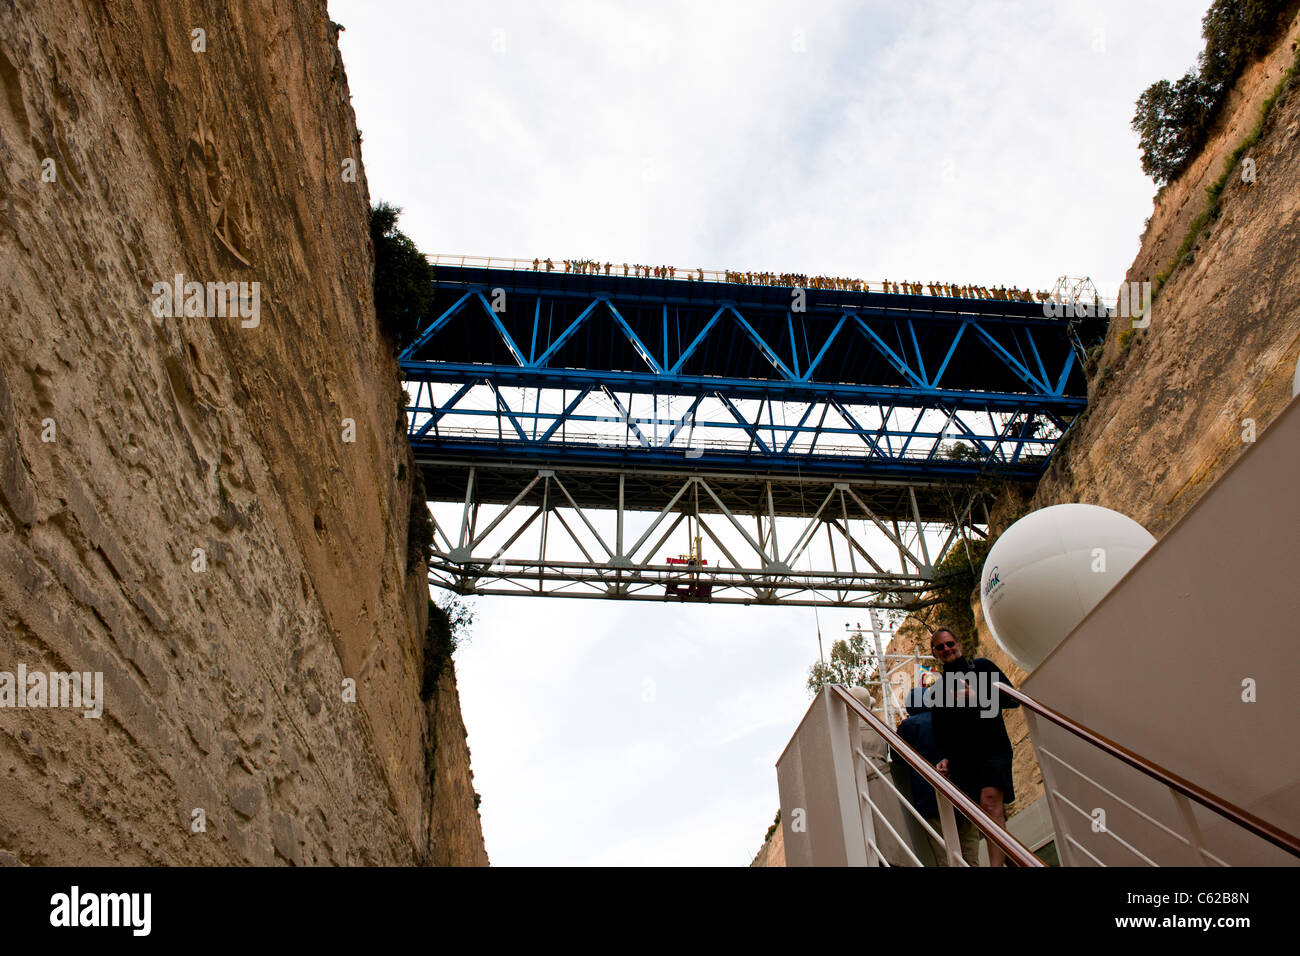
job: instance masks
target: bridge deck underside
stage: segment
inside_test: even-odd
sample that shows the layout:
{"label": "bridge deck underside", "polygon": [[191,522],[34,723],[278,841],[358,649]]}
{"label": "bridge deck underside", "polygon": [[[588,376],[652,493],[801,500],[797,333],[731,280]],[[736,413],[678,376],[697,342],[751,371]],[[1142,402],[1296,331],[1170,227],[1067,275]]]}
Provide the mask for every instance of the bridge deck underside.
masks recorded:
{"label": "bridge deck underside", "polygon": [[[807,517],[813,514],[829,492],[838,485],[851,490],[863,504],[883,520],[911,521],[918,516],[923,522],[954,523],[954,508],[960,511],[969,499],[971,484],[810,477],[801,479],[740,472],[710,472],[701,470],[694,473],[704,478],[727,509],[737,515],[769,514],[768,490],[772,493],[770,512],[780,517]],[[617,510],[622,479],[623,506],[626,510],[659,512],[670,504],[690,474],[684,471],[587,468],[561,465],[552,467],[563,480],[566,489],[578,507]],[[510,504],[539,469],[536,465],[478,460],[473,463],[417,457],[423,471],[426,495],[429,500],[461,504],[465,498],[470,467],[474,469],[473,499],[480,504]],[[696,502],[680,500],[674,510],[692,510],[716,515],[722,510],[710,495],[702,495]],[[540,505],[543,491],[540,486],[527,493],[520,504]],[[554,498],[552,504],[567,504],[567,499]],[[912,494],[916,502],[916,515],[912,509]]]}

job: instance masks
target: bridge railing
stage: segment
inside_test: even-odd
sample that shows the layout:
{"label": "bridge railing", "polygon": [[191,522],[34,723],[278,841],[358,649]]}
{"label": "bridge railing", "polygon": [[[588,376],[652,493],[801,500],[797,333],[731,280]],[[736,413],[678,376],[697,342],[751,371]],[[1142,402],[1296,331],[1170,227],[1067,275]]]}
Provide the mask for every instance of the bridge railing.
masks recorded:
{"label": "bridge railing", "polygon": [[[743,273],[737,270],[723,270],[669,266],[658,264],[615,263],[593,262],[580,266],[571,266],[563,260],[547,259],[526,260],[514,258],[448,254],[430,254],[425,257],[432,265],[450,265],[474,268],[532,271],[636,277],[654,277],[645,274],[645,270],[663,269],[668,271],[667,278],[713,282],[735,282],[740,275],[760,276],[764,273]],[[886,292],[883,282],[860,281],[861,291]],[[786,283],[771,283],[784,286]],[[767,284],[760,282],[751,284]]]}
{"label": "bridge railing", "polygon": [[[655,277],[721,283],[736,283],[787,288],[799,285],[789,280],[789,274],[780,274],[764,271],[723,270],[665,265],[605,262],[538,258],[533,260],[505,257],[458,254],[427,254],[426,259],[432,264],[473,268],[639,277]],[[818,282],[839,283],[820,287],[835,288],[864,292],[883,292],[898,291],[899,283],[889,283],[893,288],[888,288],[885,280],[875,281],[844,277],[800,276],[809,287],[819,287]],[[930,283],[902,283],[917,285],[922,295],[933,295]],[[1046,291],[1032,292],[1032,301],[1041,301],[1051,296]],[[1113,311],[1117,300],[1102,297],[1100,303]],[[958,298],[986,298],[973,292],[964,295],[958,292]],[[663,270],[665,274],[654,276],[655,269]],[[979,288],[977,283],[960,288]]]}
{"label": "bridge railing", "polygon": [[[449,265],[473,268],[552,272],[580,272],[575,268],[566,268],[564,260],[546,259],[529,260],[505,257],[448,254],[430,254],[425,257],[432,265]],[[691,279],[698,281],[727,282],[731,280],[726,270],[668,267],[672,269],[672,278]],[[610,275],[636,277],[636,263],[610,263]],[[874,291],[883,291],[883,283],[875,283]],[[604,275],[604,263],[599,263],[599,274]],[[589,274],[598,274],[594,270]],[[648,266],[652,269],[659,266]]]}
{"label": "bridge railing", "polygon": [[[715,452],[744,454],[756,450],[752,441],[703,437],[697,434],[693,437],[681,436],[670,442],[660,441],[651,436],[645,445],[632,434],[606,434],[568,430],[563,434],[547,439],[546,445],[555,447],[616,448],[684,451],[689,457],[696,453]],[[502,438],[512,441],[519,440],[517,434],[509,430],[438,424],[436,431],[431,427],[424,435],[431,438],[469,439],[479,442],[490,442]],[[818,457],[867,459],[879,456],[872,448],[862,443],[842,444],[818,441],[817,448]],[[932,457],[948,461],[942,450],[931,453],[928,447],[920,446],[895,452],[890,457],[894,459],[922,461]],[[1028,460],[1037,455],[1045,455],[1050,449],[1050,443],[1027,442],[1020,458]],[[410,433],[415,434],[424,423],[424,418],[414,417]],[[407,409],[414,412],[427,418],[427,409]],[[795,453],[805,450],[797,447],[790,450]]]}

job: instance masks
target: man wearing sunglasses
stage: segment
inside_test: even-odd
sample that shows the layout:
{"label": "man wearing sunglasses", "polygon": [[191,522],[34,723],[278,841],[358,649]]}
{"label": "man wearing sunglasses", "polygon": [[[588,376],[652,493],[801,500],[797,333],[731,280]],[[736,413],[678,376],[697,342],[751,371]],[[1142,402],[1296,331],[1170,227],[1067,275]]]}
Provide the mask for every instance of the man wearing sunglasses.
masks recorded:
{"label": "man wearing sunglasses", "polygon": [[[939,759],[935,767],[982,808],[999,825],[1005,825],[1005,805],[1015,800],[1012,778],[1012,749],[1001,713],[1002,709],[1019,706],[1018,702],[998,693],[993,686],[996,681],[1012,686],[1009,680],[992,661],[985,658],[967,659],[956,636],[949,629],[939,629],[931,635],[931,651],[943,667],[942,686],[932,713],[932,726]],[[988,848],[990,867],[1001,867],[1004,863],[1004,853],[990,842]],[[970,865],[977,865],[976,846],[963,846],[963,856]]]}

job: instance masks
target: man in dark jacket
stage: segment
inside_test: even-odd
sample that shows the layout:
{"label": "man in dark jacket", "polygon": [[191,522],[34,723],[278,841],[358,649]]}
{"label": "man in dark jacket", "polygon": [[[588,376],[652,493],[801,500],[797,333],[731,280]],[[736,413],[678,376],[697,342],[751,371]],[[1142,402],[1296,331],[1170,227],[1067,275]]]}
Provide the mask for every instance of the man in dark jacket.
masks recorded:
{"label": "man in dark jacket", "polygon": [[[985,658],[966,659],[955,635],[947,629],[940,629],[931,636],[932,653],[944,668],[932,712],[932,726],[938,759],[936,766],[999,825],[1005,826],[1005,805],[1014,801],[1012,774],[1012,749],[1000,710],[1019,706],[1019,702],[997,692],[993,685],[996,681],[1012,686],[1010,681],[993,662]],[[1004,853],[990,842],[988,848],[990,867],[1001,867],[1004,863]]]}

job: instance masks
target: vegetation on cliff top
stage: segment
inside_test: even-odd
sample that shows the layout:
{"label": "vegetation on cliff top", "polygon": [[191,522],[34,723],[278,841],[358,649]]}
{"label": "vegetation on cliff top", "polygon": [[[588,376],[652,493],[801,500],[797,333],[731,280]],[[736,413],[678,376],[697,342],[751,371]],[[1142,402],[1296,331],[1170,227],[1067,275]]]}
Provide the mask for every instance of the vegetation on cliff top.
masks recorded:
{"label": "vegetation on cliff top", "polygon": [[972,655],[978,643],[971,597],[972,593],[980,584],[984,562],[993,542],[989,539],[971,538],[954,546],[936,567],[931,595],[938,599],[934,607],[932,620],[940,622],[933,625],[932,631],[944,626],[952,631],[961,643],[964,654]]}
{"label": "vegetation on cliff top", "polygon": [[448,595],[440,606],[429,598],[428,607],[428,619],[423,650],[423,674],[421,698],[426,701],[432,699],[436,692],[438,682],[457,648],[468,640],[469,630],[475,619],[473,608],[454,595]]}
{"label": "vegetation on cliff top", "polygon": [[1137,102],[1132,128],[1139,133],[1143,170],[1161,185],[1175,179],[1201,150],[1221,112],[1232,86],[1245,69],[1266,53],[1297,8],[1297,0],[1214,0],[1201,23],[1205,47],[1198,57],[1198,64],[1177,81],[1160,80],[1145,90]]}
{"label": "vegetation on cliff top", "polygon": [[[1204,228],[1218,219],[1221,212],[1222,195],[1230,176],[1237,171],[1244,158],[1259,140],[1274,109],[1286,101],[1291,91],[1300,85],[1300,49],[1292,63],[1270,95],[1261,106],[1259,120],[1251,131],[1225,160],[1223,171],[1216,181],[1206,189],[1207,205],[1191,223],[1177,252],[1167,268],[1157,275],[1153,283],[1153,296],[1158,294],[1161,288],[1175,269],[1191,257],[1196,242]],[[1121,348],[1127,348],[1128,340],[1121,334]],[[1132,330],[1127,331],[1130,338]]]}
{"label": "vegetation on cliff top", "polygon": [[391,339],[396,350],[413,340],[418,330],[418,322],[427,312],[433,300],[433,269],[411,239],[395,227],[401,209],[383,201],[371,208],[369,228],[375,254],[374,295],[376,313],[382,330]]}
{"label": "vegetation on cliff top", "polygon": [[780,823],[781,815],[779,808],[775,815],[773,823],[766,832],[764,840],[765,843],[770,841]]}
{"label": "vegetation on cliff top", "polygon": [[[433,299],[432,268],[411,239],[395,227],[401,209],[381,200],[370,209],[369,227],[375,258],[373,284],[374,304],[381,329],[396,351],[416,336],[420,319],[427,313]],[[411,481],[407,547],[407,570],[413,570],[430,560],[433,541],[433,527],[425,497],[422,471],[416,466]],[[397,414],[396,425],[400,433],[405,425],[409,394],[398,384]],[[405,480],[407,470],[405,462],[399,462],[397,473],[398,481]]]}

